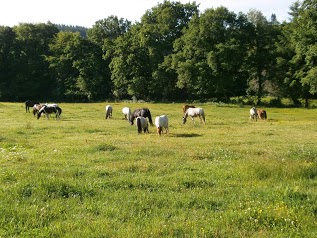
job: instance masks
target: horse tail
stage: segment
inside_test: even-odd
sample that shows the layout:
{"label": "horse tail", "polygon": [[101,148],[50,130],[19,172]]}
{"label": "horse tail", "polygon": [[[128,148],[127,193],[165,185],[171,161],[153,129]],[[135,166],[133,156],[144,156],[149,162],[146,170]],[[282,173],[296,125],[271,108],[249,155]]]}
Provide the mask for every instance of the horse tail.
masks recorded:
{"label": "horse tail", "polygon": [[130,124],[133,125],[134,123],[134,118],[135,118],[134,114],[131,114],[129,120]]}
{"label": "horse tail", "polygon": [[265,110],[264,111],[264,117],[265,121],[267,118],[267,114]]}
{"label": "horse tail", "polygon": [[205,121],[205,114],[203,108],[202,110],[202,116],[204,123],[205,124],[206,124]]}
{"label": "horse tail", "polygon": [[149,116],[148,114],[149,120],[149,122],[152,127],[153,125],[152,119],[151,115],[150,110],[148,110]]}
{"label": "horse tail", "polygon": [[139,118],[136,118],[136,124],[138,129],[138,133],[141,133],[142,131],[142,125],[141,118],[137,117]]}

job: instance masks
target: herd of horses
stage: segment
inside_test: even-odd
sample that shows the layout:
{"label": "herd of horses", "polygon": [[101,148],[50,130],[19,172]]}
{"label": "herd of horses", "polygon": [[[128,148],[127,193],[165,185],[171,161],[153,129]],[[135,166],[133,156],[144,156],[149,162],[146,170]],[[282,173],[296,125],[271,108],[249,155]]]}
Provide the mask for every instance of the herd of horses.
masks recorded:
{"label": "herd of horses", "polygon": [[[153,124],[151,113],[148,108],[140,108],[136,109],[132,112],[129,107],[123,107],[122,112],[124,116],[124,119],[128,121],[132,125],[134,125],[134,120],[136,121],[136,125],[138,133],[149,133],[149,123],[152,127],[155,124],[158,134],[161,135],[164,129],[166,134],[168,133],[168,116],[164,115],[157,116],[155,119],[155,123]],[[33,107],[33,115],[39,119],[43,113],[46,117],[48,120],[50,114],[55,114],[56,119],[59,119],[62,112],[62,109],[56,104],[41,104],[35,101],[26,101],[25,106],[26,112],[30,112],[30,108]],[[194,124],[196,124],[194,118],[197,117],[200,119],[200,123],[206,124],[205,117],[205,113],[203,108],[197,107],[193,105],[183,105],[183,116],[182,120],[183,124],[185,124],[189,116]],[[250,120],[254,120],[257,121],[257,119],[266,120],[267,118],[267,114],[265,110],[256,109],[254,106],[250,110]],[[107,105],[105,109],[105,119],[112,118],[112,113],[113,109],[111,105]]]}
{"label": "herd of horses", "polygon": [[26,112],[30,112],[30,108],[33,108],[33,115],[37,117],[38,120],[41,116],[43,114],[45,115],[48,120],[51,114],[55,114],[56,119],[59,119],[62,112],[62,109],[57,105],[59,104],[51,104],[45,103],[47,104],[40,104],[39,102],[33,101],[29,101],[29,100],[25,102],[25,106]]}
{"label": "herd of horses", "polygon": [[[149,133],[149,123],[152,127],[155,124],[158,134],[161,136],[164,130],[167,135],[168,131],[168,116],[164,115],[157,116],[155,119],[155,123],[153,124],[152,116],[150,110],[147,108],[138,108],[133,111],[128,107],[123,107],[122,112],[124,116],[124,119],[128,121],[133,126],[135,121],[138,133]],[[189,116],[195,124],[194,117],[199,117],[201,122],[205,123],[205,116],[203,108],[197,108],[191,105],[183,105],[183,112],[184,113],[183,120],[183,124],[187,123],[186,122],[186,118]],[[113,110],[111,105],[107,105],[105,109],[105,119],[112,118],[112,110]]]}

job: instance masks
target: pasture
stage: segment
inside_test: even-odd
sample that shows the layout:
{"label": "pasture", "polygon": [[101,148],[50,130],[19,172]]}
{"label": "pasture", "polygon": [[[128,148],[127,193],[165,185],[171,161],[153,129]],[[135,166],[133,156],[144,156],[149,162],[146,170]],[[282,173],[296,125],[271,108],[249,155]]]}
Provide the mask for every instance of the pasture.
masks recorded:
{"label": "pasture", "polygon": [[[232,105],[202,104],[194,105],[205,109],[206,125],[200,123],[198,118],[195,125],[189,118],[186,124],[182,124],[182,104],[122,103],[107,102],[103,103],[79,104],[58,103],[63,111],[60,120],[41,118],[37,120],[32,113],[26,113],[24,103],[0,103],[0,215],[0,237],[317,237],[317,109],[266,108],[268,120],[250,121],[249,107],[240,107]],[[149,107],[153,118],[164,113],[169,118],[169,134],[157,135],[155,125],[149,128],[150,133],[138,134],[136,126],[132,126],[125,120],[121,110],[126,106],[134,110],[139,107]],[[113,106],[113,117],[105,120],[105,107],[108,103]]]}

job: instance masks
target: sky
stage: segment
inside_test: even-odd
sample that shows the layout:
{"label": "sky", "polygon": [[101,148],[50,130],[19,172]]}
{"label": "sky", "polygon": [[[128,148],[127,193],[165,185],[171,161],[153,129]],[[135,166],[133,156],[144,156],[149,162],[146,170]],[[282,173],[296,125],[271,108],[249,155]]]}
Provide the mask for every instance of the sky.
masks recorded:
{"label": "sky", "polygon": [[[6,0],[1,2],[0,15],[0,26],[14,26],[20,23],[46,23],[49,21],[55,24],[61,24],[91,28],[95,22],[106,18],[112,15],[129,20],[133,23],[137,21],[139,22],[146,11],[156,6],[165,0],[90,0],[86,1],[78,0],[53,0],[49,1],[45,0]],[[276,14],[278,22],[288,21],[290,16],[288,14],[291,4],[296,0],[196,0],[196,4],[200,4],[199,9],[202,14],[207,8],[215,8],[223,6],[236,13],[242,12],[246,13],[251,9],[259,10],[269,20],[272,13]],[[184,0],[174,0],[174,2],[188,3],[194,1]]]}

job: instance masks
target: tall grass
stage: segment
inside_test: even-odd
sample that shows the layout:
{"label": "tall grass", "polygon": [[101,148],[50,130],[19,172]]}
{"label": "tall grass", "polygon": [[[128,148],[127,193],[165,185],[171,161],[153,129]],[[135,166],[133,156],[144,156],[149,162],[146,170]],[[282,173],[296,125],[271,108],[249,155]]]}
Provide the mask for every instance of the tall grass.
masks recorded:
{"label": "tall grass", "polygon": [[[316,110],[267,108],[268,120],[255,122],[249,121],[249,108],[207,103],[198,105],[205,109],[206,125],[200,124],[198,118],[194,125],[190,119],[182,125],[182,104],[113,103],[113,118],[105,120],[104,113],[106,103],[82,104],[59,104],[63,111],[60,120],[35,119],[32,113],[26,113],[22,103],[0,103],[0,202],[0,237],[317,237],[317,181]],[[138,134],[136,128],[123,119],[121,108],[128,105],[132,109],[145,106],[150,108],[153,118],[164,113],[169,117],[170,133],[158,136],[154,127],[150,127],[150,134]]]}

